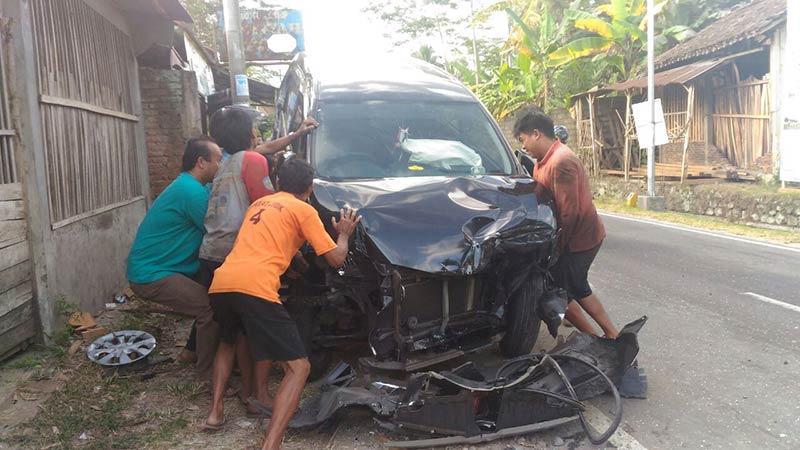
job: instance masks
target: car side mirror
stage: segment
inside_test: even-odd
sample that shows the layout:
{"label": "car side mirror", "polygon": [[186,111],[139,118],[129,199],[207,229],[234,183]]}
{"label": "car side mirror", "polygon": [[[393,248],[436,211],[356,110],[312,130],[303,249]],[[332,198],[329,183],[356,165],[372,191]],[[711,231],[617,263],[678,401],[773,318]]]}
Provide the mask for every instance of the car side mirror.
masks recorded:
{"label": "car side mirror", "polygon": [[531,156],[524,152],[520,151],[518,154],[519,161],[528,173],[528,175],[532,176],[534,171],[535,163],[536,162]]}

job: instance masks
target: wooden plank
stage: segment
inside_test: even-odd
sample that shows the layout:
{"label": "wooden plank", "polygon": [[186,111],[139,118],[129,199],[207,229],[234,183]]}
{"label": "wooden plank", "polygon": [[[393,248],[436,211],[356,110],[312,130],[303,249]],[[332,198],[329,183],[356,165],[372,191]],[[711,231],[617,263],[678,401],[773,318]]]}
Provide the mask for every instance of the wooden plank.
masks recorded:
{"label": "wooden plank", "polygon": [[25,302],[33,298],[32,284],[31,281],[27,281],[1,294],[0,295],[0,316],[4,315],[16,308]]}
{"label": "wooden plank", "polygon": [[0,201],[0,220],[9,220],[24,219],[25,215],[24,202],[20,200],[13,200],[9,201]]}
{"label": "wooden plank", "polygon": [[27,301],[0,317],[0,336],[1,336],[19,325],[29,320],[34,317],[33,299]]}
{"label": "wooden plank", "polygon": [[29,258],[29,246],[27,241],[23,241],[2,249],[0,249],[0,271],[7,269],[28,260]]}
{"label": "wooden plank", "polygon": [[26,239],[27,224],[25,220],[9,220],[5,221],[0,221],[0,253],[4,248],[23,241]]}
{"label": "wooden plank", "polygon": [[87,103],[70,99],[56,97],[45,95],[40,95],[40,102],[42,103],[66,107],[80,109],[102,115],[114,117],[134,122],[138,122],[140,120],[138,116],[118,111],[113,110]]}
{"label": "wooden plank", "polygon": [[0,294],[4,293],[17,286],[31,279],[31,267],[29,261],[25,261],[21,263],[4,270],[0,272]]}
{"label": "wooden plank", "polygon": [[12,355],[21,349],[25,348],[28,340],[33,339],[36,335],[36,324],[34,318],[31,318],[20,324],[0,336],[0,361]]}
{"label": "wooden plank", "polygon": [[770,119],[770,115],[763,115],[741,114],[713,114],[714,117],[723,118],[728,118],[751,119],[766,120]]}
{"label": "wooden plank", "polygon": [[9,184],[0,184],[0,201],[19,200],[23,200],[23,195],[21,183],[11,183]]}

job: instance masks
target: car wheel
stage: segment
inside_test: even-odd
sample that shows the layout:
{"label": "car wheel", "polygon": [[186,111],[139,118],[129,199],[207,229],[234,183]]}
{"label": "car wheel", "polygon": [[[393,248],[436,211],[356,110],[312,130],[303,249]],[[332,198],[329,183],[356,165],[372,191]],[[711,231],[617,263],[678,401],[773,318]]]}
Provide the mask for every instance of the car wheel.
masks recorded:
{"label": "car wheel", "polygon": [[516,294],[509,299],[505,315],[506,327],[506,332],[500,343],[500,351],[504,357],[511,358],[529,354],[532,350],[538,337],[541,321],[536,310],[537,301],[544,293],[544,279],[540,277],[535,277],[520,287]]}

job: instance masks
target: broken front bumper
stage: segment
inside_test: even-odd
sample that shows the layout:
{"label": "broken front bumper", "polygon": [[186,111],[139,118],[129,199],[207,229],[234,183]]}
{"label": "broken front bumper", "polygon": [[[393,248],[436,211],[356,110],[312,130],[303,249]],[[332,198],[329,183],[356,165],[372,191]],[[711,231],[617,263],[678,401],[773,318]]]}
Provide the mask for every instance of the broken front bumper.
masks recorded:
{"label": "broken front bumper", "polygon": [[[505,361],[498,367],[484,368],[470,362],[449,371],[417,373],[402,381],[371,375],[360,375],[347,364],[342,363],[324,379],[315,385],[317,392],[305,400],[290,423],[293,428],[309,427],[326,421],[343,408],[358,406],[371,408],[380,424],[392,430],[408,430],[435,436],[430,439],[388,442],[387,446],[409,448],[484,442],[504,437],[528,433],[579,420],[591,442],[597,444],[604,443],[614,432],[622,419],[622,404],[617,388],[627,370],[632,367],[638,351],[637,334],[648,318],[644,317],[624,327],[617,339],[611,340],[578,333],[548,353],[536,353]],[[582,401],[609,391],[615,398],[614,419],[609,429],[600,434],[594,433],[582,416],[587,407]]]}

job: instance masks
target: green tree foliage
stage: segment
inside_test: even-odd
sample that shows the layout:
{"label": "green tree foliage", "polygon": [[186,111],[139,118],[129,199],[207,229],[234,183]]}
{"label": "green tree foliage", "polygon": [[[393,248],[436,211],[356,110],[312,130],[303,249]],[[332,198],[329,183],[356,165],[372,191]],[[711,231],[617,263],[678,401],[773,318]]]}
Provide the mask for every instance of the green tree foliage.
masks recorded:
{"label": "green tree foliage", "polygon": [[216,33],[217,27],[217,12],[222,10],[222,4],[221,0],[180,0],[180,2],[193,19],[193,33],[204,47],[217,51]]}
{"label": "green tree foliage", "polygon": [[412,53],[412,57],[416,58],[435,65],[439,65],[439,59],[430,45],[422,44],[418,50]]}

